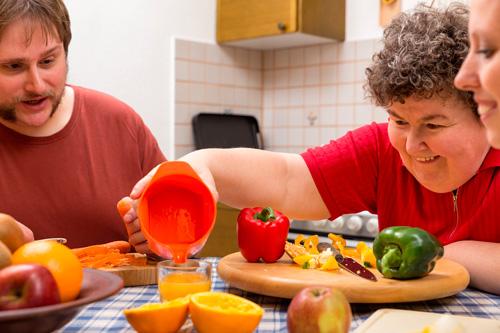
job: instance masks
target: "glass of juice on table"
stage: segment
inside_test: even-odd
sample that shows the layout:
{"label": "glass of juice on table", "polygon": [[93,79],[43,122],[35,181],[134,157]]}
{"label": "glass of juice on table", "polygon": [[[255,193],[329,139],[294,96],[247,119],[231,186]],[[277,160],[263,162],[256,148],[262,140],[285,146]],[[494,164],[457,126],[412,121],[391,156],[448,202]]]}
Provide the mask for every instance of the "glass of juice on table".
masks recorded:
{"label": "glass of juice on table", "polygon": [[187,258],[197,253],[204,245],[214,225],[216,214],[216,204],[210,191],[188,163],[180,161],[167,161],[160,165],[152,179],[144,190],[139,201],[137,210],[142,231],[152,251],[162,257],[171,259],[178,264],[186,262]]}
{"label": "glass of juice on table", "polygon": [[212,267],[209,261],[202,259],[189,259],[183,263],[177,263],[172,260],[166,260],[157,264],[158,271],[158,288],[161,301],[168,301],[180,297],[199,292],[207,291],[211,291],[211,271]]}

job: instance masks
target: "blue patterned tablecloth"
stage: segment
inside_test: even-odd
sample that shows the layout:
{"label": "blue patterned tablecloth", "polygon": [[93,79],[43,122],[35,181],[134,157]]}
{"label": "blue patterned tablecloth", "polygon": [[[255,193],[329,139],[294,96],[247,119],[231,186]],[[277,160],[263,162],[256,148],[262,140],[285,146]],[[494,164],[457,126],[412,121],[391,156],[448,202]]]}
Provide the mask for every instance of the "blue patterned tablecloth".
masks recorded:
{"label": "blue patterned tablecloth", "polygon": [[[91,304],[83,308],[81,312],[70,322],[58,332],[62,333],[73,332],[134,332],[123,315],[123,309],[137,307],[145,303],[158,302],[159,298],[156,286],[129,287],[124,288],[117,294],[102,301]],[[500,297],[473,289],[467,289],[454,296],[425,302],[385,304],[351,304],[353,316],[350,332],[352,332],[364,322],[375,311],[382,308],[390,308],[453,314],[489,318],[500,320]],[[265,309],[265,313],[256,333],[270,332],[287,332],[286,313],[290,300],[260,295],[229,287],[217,274],[216,269],[212,269],[212,291],[223,291],[242,296],[259,304]],[[208,258],[216,268],[219,258]]]}

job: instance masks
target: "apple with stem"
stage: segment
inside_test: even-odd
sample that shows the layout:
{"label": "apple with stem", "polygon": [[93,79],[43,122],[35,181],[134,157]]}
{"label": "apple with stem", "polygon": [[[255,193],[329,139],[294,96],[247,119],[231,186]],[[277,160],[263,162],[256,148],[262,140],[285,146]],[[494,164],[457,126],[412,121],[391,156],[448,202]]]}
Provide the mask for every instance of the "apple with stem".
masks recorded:
{"label": "apple with stem", "polygon": [[324,286],[313,286],[304,288],[295,295],[289,306],[287,314],[287,319],[288,331],[291,333],[348,333],[352,318],[352,313],[349,303],[344,295],[340,291]]}
{"label": "apple with stem", "polygon": [[0,270],[0,310],[12,310],[42,306],[60,303],[60,298],[57,284],[53,276],[47,268],[38,264],[18,264],[9,266]]}

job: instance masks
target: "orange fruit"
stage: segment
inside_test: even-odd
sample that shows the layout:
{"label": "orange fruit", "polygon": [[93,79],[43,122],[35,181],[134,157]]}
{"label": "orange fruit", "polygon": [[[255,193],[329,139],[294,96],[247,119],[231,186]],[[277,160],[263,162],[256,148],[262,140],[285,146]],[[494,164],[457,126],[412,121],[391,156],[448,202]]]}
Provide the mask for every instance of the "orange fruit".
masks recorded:
{"label": "orange fruit", "polygon": [[258,325],[263,315],[264,311],[259,305],[244,298],[224,292],[200,292],[192,295],[189,309],[192,321],[197,331],[201,333],[250,333],[254,331]]}
{"label": "orange fruit", "polygon": [[11,259],[12,264],[35,263],[42,265],[49,269],[56,281],[59,290],[61,301],[64,302],[75,299],[79,294],[83,278],[83,269],[80,262],[75,254],[66,246],[55,241],[45,240],[40,240],[27,243],[23,245],[14,252]]}
{"label": "orange fruit", "polygon": [[133,328],[140,333],[173,333],[179,330],[186,320],[188,312],[189,297],[182,297],[174,300],[161,303],[148,303],[136,308],[126,309],[123,311],[126,318]]}

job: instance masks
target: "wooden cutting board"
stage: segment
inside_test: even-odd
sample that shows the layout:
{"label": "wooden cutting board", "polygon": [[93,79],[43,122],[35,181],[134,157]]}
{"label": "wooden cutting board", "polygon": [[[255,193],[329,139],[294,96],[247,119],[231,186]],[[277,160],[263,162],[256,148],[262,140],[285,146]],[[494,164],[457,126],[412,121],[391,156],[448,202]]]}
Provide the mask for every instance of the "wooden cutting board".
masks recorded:
{"label": "wooden cutting board", "polygon": [[217,270],[220,277],[232,286],[252,292],[276,297],[291,298],[304,287],[315,285],[325,285],[341,290],[350,302],[359,303],[385,303],[419,301],[440,298],[453,295],[466,288],[469,282],[469,275],[464,267],[450,260],[444,259],[439,259],[434,269],[429,275],[422,278],[410,280],[402,280],[386,279],[375,269],[371,269],[379,281],[374,282],[357,276],[344,270],[329,271],[321,271],[313,269],[302,269],[285,255],[278,262],[270,264],[262,263],[249,263],[242,257],[240,253],[236,252],[221,259],[218,265]]}
{"label": "wooden cutting board", "polygon": [[[421,332],[427,326],[435,324],[438,319],[444,315],[442,314],[416,311],[389,309],[379,309],[373,314],[360,326],[355,331],[355,333],[416,333]],[[462,329],[461,333],[494,332],[500,332],[500,321],[491,319],[463,316],[451,315],[451,321],[450,326],[454,323],[458,323]]]}
{"label": "wooden cutting board", "polygon": [[156,265],[154,264],[149,264],[145,266],[127,266],[112,268],[100,269],[112,273],[122,278],[124,282],[124,287],[131,286],[136,286],[151,285],[156,284],[157,280]]}

